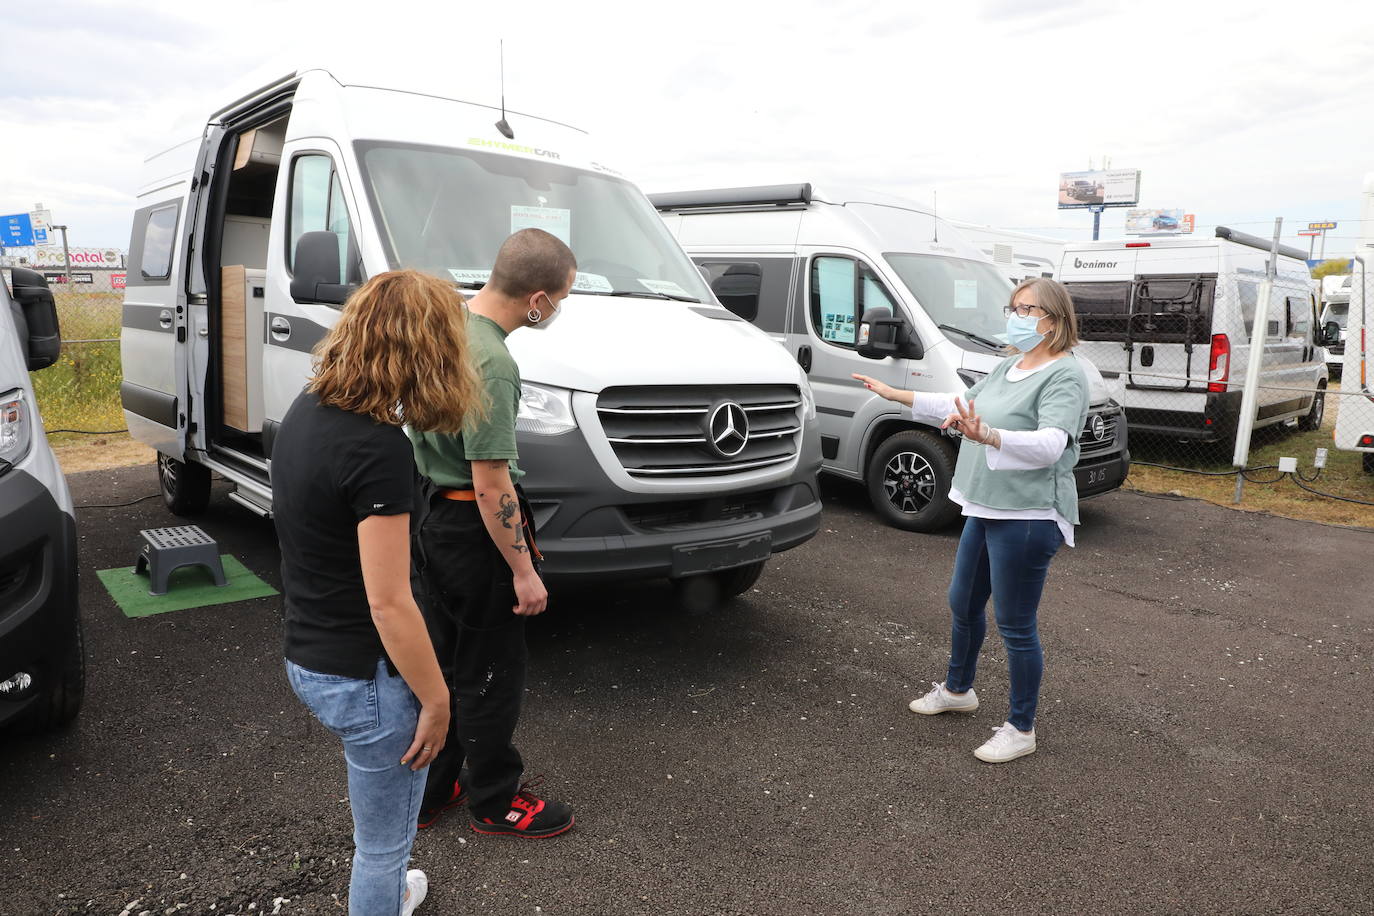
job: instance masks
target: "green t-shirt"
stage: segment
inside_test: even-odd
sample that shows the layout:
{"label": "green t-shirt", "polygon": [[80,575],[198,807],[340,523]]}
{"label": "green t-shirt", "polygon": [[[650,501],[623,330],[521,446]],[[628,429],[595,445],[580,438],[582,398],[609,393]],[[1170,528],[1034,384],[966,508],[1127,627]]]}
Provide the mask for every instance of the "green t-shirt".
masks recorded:
{"label": "green t-shirt", "polygon": [[516,462],[518,456],[515,425],[521,394],[521,381],[518,366],[506,347],[506,332],[495,322],[485,316],[468,313],[468,343],[473,361],[483,381],[488,401],[487,417],[474,427],[457,434],[411,432],[417,468],[440,488],[471,489],[473,482],[471,461],[508,459],[512,482],[518,482],[523,475]]}
{"label": "green t-shirt", "polygon": [[990,374],[963,393],[964,401],[975,400],[975,411],[991,427],[1007,430],[1037,430],[1053,426],[1067,433],[1067,446],[1057,461],[1049,467],[1031,470],[992,470],[987,467],[985,446],[964,438],[960,449],[952,484],[970,501],[987,507],[1010,510],[1052,508],[1074,525],[1079,522],[1077,490],[1073,470],[1080,453],[1078,438],[1086,420],[1089,398],[1087,378],[1076,357],[1070,354],[1015,382],[1007,380],[1007,371],[1019,361],[1019,357],[1006,358]]}

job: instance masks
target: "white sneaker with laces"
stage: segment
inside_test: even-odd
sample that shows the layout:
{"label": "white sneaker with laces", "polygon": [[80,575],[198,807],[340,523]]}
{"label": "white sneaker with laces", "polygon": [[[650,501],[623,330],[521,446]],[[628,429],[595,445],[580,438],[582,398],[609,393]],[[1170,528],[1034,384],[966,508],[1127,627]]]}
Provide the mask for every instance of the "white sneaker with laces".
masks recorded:
{"label": "white sneaker with laces", "polygon": [[913,712],[925,715],[932,715],[951,711],[960,712],[973,712],[979,707],[979,701],[973,688],[962,694],[953,694],[946,689],[943,683],[932,682],[932,690],[924,696],[910,702],[909,709]]}
{"label": "white sneaker with laces", "polygon": [[975,750],[974,755],[979,759],[988,763],[1004,763],[1032,753],[1036,750],[1036,737],[1033,729],[1029,732],[1021,732],[1009,722],[1005,722],[995,729],[993,737]]}
{"label": "white sneaker with laces", "polygon": [[411,916],[419,905],[423,902],[427,895],[428,886],[427,877],[424,871],[417,869],[411,869],[406,872],[406,881],[407,893],[402,902],[400,916]]}

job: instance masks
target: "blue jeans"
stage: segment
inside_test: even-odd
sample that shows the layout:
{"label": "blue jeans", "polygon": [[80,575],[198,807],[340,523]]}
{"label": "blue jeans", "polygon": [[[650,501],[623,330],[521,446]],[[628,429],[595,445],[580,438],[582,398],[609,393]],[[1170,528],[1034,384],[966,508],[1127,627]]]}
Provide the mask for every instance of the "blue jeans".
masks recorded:
{"label": "blue jeans", "polygon": [[958,547],[949,596],[952,618],[951,655],[945,685],[948,690],[960,694],[973,686],[979,652],[987,632],[985,608],[989,596],[993,597],[996,622],[1007,651],[1011,689],[1009,723],[1024,732],[1033,728],[1043,667],[1043,655],[1037,628],[1038,606],[1051,560],[1064,540],[1056,522],[1049,520],[999,520],[968,517]]}
{"label": "blue jeans", "polygon": [[355,849],[348,899],[350,916],[398,916],[405,891],[405,873],[416,832],[420,806],[428,768],[415,772],[399,761],[414,739],[420,705],[402,677],[389,675],[385,660],[379,660],[374,679],[362,680],[311,671],[286,660],[287,675],[294,692],[322,724],[342,740],[348,772],[349,795],[354,824]]}

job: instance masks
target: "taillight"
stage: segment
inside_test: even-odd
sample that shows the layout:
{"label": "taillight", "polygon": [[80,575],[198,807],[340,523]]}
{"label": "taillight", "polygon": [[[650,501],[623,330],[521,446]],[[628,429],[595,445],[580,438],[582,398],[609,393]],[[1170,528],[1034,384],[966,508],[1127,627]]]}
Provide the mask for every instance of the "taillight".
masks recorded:
{"label": "taillight", "polygon": [[1142,248],[1151,247],[1151,243],[1145,242],[1134,242],[1132,243],[1126,243],[1124,247],[1129,249],[1130,248]]}
{"label": "taillight", "polygon": [[1224,333],[1212,336],[1209,364],[1208,392],[1226,392],[1230,365],[1230,348],[1229,339]]}
{"label": "taillight", "polygon": [[1368,434],[1363,434],[1357,442],[1357,447],[1366,448],[1374,448],[1374,435]]}

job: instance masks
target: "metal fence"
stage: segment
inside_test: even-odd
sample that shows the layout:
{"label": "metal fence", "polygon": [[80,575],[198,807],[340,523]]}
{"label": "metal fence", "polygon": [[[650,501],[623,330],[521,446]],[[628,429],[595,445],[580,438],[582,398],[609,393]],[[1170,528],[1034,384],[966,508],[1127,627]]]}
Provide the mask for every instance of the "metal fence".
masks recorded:
{"label": "metal fence", "polygon": [[61,286],[54,289],[62,341],[61,354],[57,363],[31,375],[37,402],[50,436],[65,435],[61,431],[94,432],[121,432],[125,426],[120,401],[119,389],[122,376],[119,339],[121,322],[122,294],[118,292],[91,292]]}
{"label": "metal fence", "polygon": [[[1133,465],[1235,479],[1238,503],[1250,484],[1286,484],[1351,502],[1374,504],[1374,456],[1352,450],[1364,435],[1374,436],[1374,401],[1369,397],[1368,374],[1352,366],[1352,341],[1326,349],[1316,285],[1307,271],[1218,270],[1217,255],[1200,252],[1196,266],[1170,261],[1170,273],[1127,281],[1069,283],[1078,316],[1083,353],[1097,365],[1127,416]],[[1374,306],[1374,277],[1370,278],[1367,300]],[[1360,434],[1341,436],[1343,429],[1359,429]],[[1358,298],[1363,286],[1357,283],[1352,299]]]}

